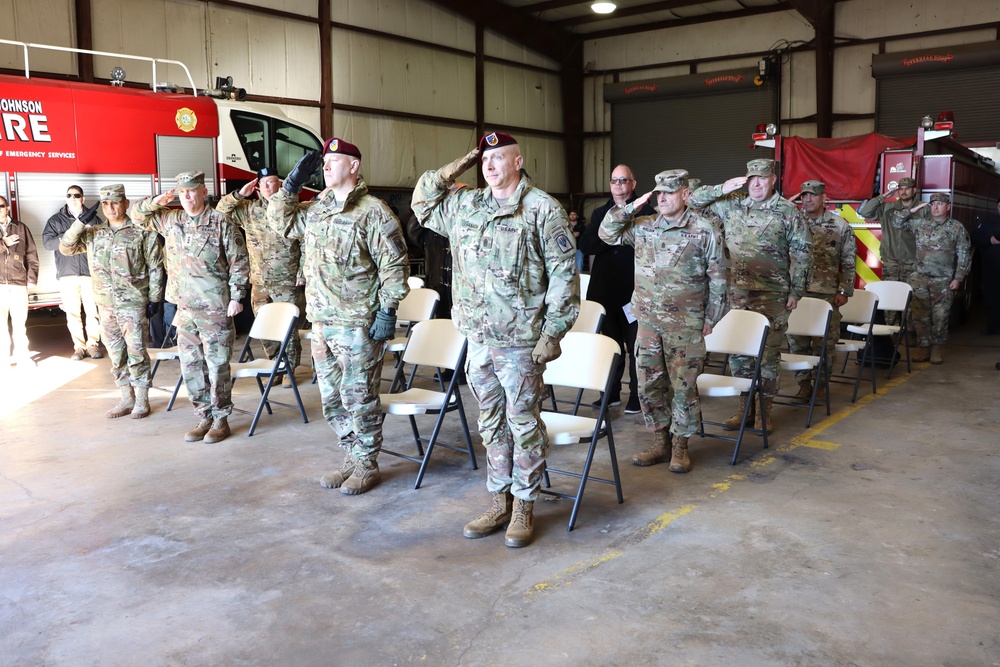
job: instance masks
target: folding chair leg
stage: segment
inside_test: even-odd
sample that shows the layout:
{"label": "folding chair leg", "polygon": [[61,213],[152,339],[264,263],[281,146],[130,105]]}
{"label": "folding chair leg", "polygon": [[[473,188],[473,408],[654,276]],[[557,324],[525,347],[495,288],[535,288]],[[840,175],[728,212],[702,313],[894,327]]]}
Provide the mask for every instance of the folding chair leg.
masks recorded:
{"label": "folding chair leg", "polygon": [[180,374],[170,399],[166,410],[167,412],[171,411],[173,407],[183,380],[183,376],[184,375]]}

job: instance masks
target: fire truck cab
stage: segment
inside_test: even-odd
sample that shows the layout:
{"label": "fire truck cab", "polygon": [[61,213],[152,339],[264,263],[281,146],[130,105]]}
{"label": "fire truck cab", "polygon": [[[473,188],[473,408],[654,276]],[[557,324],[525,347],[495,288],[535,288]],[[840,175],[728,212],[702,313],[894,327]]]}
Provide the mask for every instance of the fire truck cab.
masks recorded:
{"label": "fire truck cab", "polygon": [[[312,129],[288,118],[272,105],[247,103],[205,96],[207,90],[195,95],[29,77],[28,71],[25,76],[0,75],[0,193],[10,200],[12,217],[28,224],[38,248],[40,268],[38,285],[28,291],[30,308],[52,307],[60,303],[53,253],[43,248],[42,237],[46,221],[64,205],[67,187],[78,184],[85,192],[87,206],[96,203],[99,187],[111,183],[123,183],[130,201],[169,190],[177,173],[193,170],[205,171],[209,196],[216,198],[252,179],[261,167],[272,166],[284,177],[306,152],[321,149],[321,141]],[[318,177],[310,188],[323,189]]]}

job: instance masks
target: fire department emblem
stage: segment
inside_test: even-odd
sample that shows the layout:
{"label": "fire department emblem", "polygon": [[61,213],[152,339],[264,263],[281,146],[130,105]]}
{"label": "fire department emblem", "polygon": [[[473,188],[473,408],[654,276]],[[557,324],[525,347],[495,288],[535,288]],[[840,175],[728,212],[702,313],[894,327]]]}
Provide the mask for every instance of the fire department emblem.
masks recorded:
{"label": "fire department emblem", "polygon": [[179,109],[176,114],[175,119],[176,124],[179,129],[184,132],[190,132],[196,129],[197,121],[197,117],[194,111],[185,107]]}

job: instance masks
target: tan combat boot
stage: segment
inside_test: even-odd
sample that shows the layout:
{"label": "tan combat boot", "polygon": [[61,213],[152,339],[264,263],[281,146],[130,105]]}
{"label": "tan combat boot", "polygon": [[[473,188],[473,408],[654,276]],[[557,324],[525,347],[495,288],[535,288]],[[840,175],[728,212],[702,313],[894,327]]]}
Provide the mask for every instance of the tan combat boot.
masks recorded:
{"label": "tan combat boot", "polygon": [[512,494],[508,491],[500,493],[493,494],[492,506],[478,518],[468,523],[464,528],[463,534],[466,538],[473,539],[481,538],[491,534],[508,523],[511,517],[513,504]]}
{"label": "tan combat boot", "polygon": [[222,441],[232,434],[226,417],[215,418],[211,428],[204,437],[204,442],[208,444],[213,444]]}
{"label": "tan combat boot", "polygon": [[513,510],[510,522],[505,535],[505,543],[507,547],[518,548],[530,545],[533,532],[533,502],[515,498]]}
{"label": "tan combat boot", "polygon": [[148,401],[148,387],[135,387],[134,391],[135,395],[135,404],[131,412],[131,419],[141,419],[146,417],[150,414],[150,409]]}
{"label": "tan combat boot", "polygon": [[346,452],[344,461],[339,469],[323,476],[320,481],[322,487],[330,489],[338,488],[353,474],[356,464],[355,460],[349,451]]}
{"label": "tan combat boot", "polygon": [[676,437],[673,442],[669,470],[676,473],[686,473],[691,471],[692,465],[688,455],[688,437]]}
{"label": "tan combat boot", "polygon": [[[767,427],[767,434],[771,434],[773,432],[772,415],[773,398],[764,398],[763,407],[763,416],[766,417]],[[753,427],[758,430],[762,430],[763,422],[760,414],[758,414]]]}
{"label": "tan combat boot", "polygon": [[[724,430],[738,430],[742,424],[743,414],[746,408],[747,400],[747,396],[740,396],[738,409],[734,415],[723,422]],[[747,425],[752,424],[754,419],[755,411],[755,405],[751,404],[749,412],[747,416]]]}
{"label": "tan combat boot", "polygon": [[930,348],[928,347],[922,346],[918,348],[917,352],[911,355],[911,361],[916,362],[924,362],[928,361],[930,354]]}
{"label": "tan combat boot", "polygon": [[943,363],[943,359],[941,355],[941,345],[935,344],[930,347],[929,361],[932,364],[938,365]]}
{"label": "tan combat boot", "polygon": [[671,435],[667,429],[654,431],[654,443],[647,449],[635,455],[632,460],[633,465],[640,466],[649,466],[670,460],[671,448]]}
{"label": "tan combat boot", "polygon": [[366,492],[378,484],[381,478],[379,469],[376,461],[372,460],[357,459],[353,473],[343,483],[340,488],[341,493],[348,495],[359,495]]}
{"label": "tan combat boot", "polygon": [[186,433],[184,438],[186,442],[194,442],[203,440],[212,427],[213,422],[211,418],[204,417],[195,428]]}
{"label": "tan combat boot", "polygon": [[812,400],[813,385],[811,381],[807,379],[798,382],[799,388],[799,392],[791,399],[797,403],[807,404]]}
{"label": "tan combat boot", "polygon": [[135,400],[132,387],[129,385],[119,387],[121,395],[119,402],[113,407],[106,412],[106,418],[113,419],[121,417],[130,413],[135,405]]}
{"label": "tan combat boot", "polygon": [[816,400],[817,404],[822,403],[826,401],[826,385],[821,382],[817,389],[816,394]]}

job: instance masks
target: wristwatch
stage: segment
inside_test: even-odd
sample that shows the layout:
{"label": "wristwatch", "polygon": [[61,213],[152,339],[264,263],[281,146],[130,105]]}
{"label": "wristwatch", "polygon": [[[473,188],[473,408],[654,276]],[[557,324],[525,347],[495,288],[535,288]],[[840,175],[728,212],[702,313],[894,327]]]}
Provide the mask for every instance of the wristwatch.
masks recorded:
{"label": "wristwatch", "polygon": [[384,313],[390,316],[395,316],[396,314],[396,309],[394,308],[384,308],[382,309]]}
{"label": "wristwatch", "polygon": [[837,293],[839,295],[847,296],[847,294],[845,290],[838,290]]}

